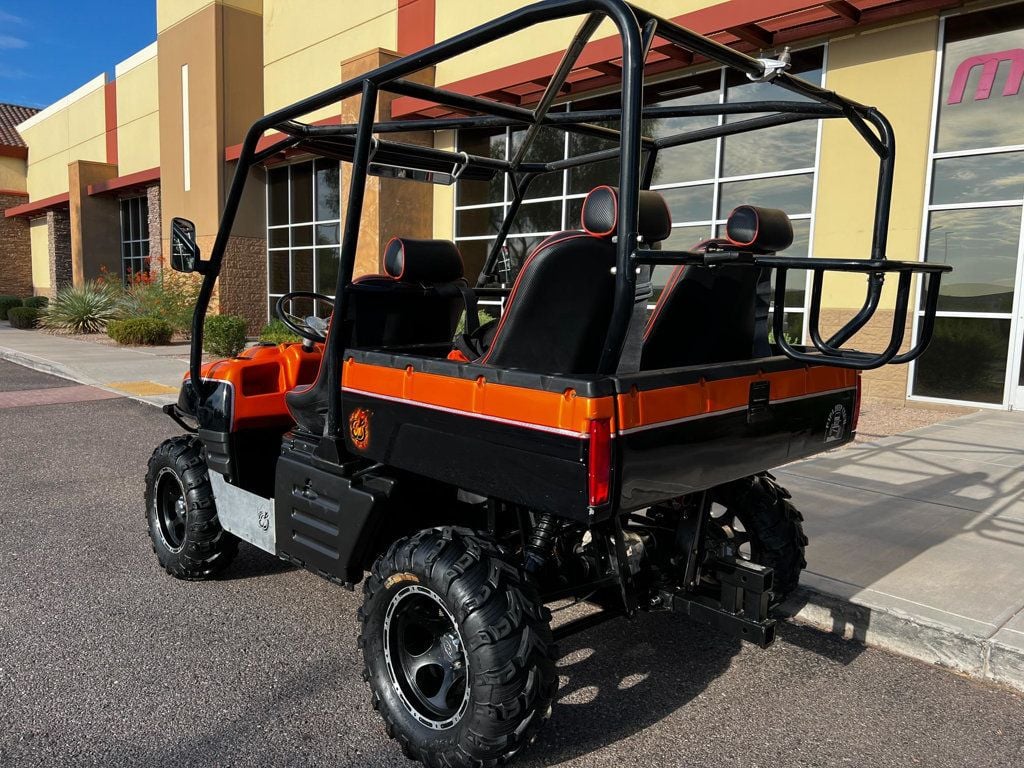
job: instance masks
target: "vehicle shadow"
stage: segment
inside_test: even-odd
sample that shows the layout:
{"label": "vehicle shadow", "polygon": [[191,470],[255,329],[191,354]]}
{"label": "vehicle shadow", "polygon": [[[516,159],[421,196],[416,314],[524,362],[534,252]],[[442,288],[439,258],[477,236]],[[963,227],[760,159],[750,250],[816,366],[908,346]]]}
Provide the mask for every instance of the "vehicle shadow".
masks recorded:
{"label": "vehicle shadow", "polygon": [[542,730],[535,745],[525,753],[520,764],[537,768],[584,756],[640,732],[689,703],[729,668],[732,658],[740,651],[741,643],[677,614],[641,614],[632,620],[617,619],[561,641],[558,668],[560,685],[551,720]]}
{"label": "vehicle shadow", "polygon": [[237,555],[230,565],[218,576],[218,580],[225,581],[241,580],[262,577],[291,571],[297,569],[294,565],[270,554],[244,541],[240,541]]}

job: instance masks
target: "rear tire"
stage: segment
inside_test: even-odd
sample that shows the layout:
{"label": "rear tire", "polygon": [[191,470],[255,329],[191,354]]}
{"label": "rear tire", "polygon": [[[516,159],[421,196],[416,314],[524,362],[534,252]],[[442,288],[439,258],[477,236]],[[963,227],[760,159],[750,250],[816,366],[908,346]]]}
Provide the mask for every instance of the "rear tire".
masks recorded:
{"label": "rear tire", "polygon": [[549,625],[550,614],[510,558],[493,542],[466,529],[448,527],[427,530],[395,542],[375,564],[364,586],[364,603],[359,612],[365,679],[371,686],[372,705],[383,717],[388,735],[399,742],[406,756],[432,768],[476,768],[494,765],[511,758],[531,743],[548,717],[557,688],[555,668],[556,653]]}
{"label": "rear tire", "polygon": [[145,493],[149,534],[160,565],[172,576],[186,580],[204,580],[214,577],[228,565],[237,552],[237,538],[222,529],[218,518],[207,466],[202,455],[202,443],[193,436],[179,436],[164,441],[154,452],[149,461]]}
{"label": "rear tire", "polygon": [[806,567],[805,548],[808,542],[802,527],[803,516],[790,501],[791,495],[768,473],[760,473],[714,489],[713,500],[726,507],[727,512],[740,521],[750,538],[750,559],[757,564],[772,568],[774,572],[773,605],[781,603],[797,588],[801,571]]}

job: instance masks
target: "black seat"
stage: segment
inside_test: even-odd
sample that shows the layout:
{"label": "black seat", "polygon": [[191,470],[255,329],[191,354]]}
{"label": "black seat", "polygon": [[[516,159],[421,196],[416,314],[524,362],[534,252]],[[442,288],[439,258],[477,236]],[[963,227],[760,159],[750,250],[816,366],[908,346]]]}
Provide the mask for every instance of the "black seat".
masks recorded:
{"label": "black seat", "polygon": [[[386,245],[384,257],[385,275],[368,275],[354,280],[347,290],[348,296],[346,321],[331,331],[348,332],[344,347],[381,347],[439,344],[442,352],[450,345],[461,313],[472,300],[464,278],[462,257],[454,243],[444,240],[423,240],[395,237]],[[323,363],[317,379],[313,384],[295,389],[285,395],[286,404],[297,425],[314,434],[323,434],[328,395]]]}
{"label": "black seat", "polygon": [[[662,292],[645,329],[641,366],[643,370],[727,362],[769,356],[771,352],[767,332],[767,317],[770,288],[768,271],[749,266],[727,265],[707,266],[685,265],[675,269]],[[759,254],[775,253],[788,247],[793,241],[792,225],[785,211],[742,205],[731,213],[726,224],[726,239],[705,241],[692,250],[738,250]]]}
{"label": "black seat", "polygon": [[[548,373],[585,374],[596,372],[609,324],[614,297],[615,277],[612,269],[615,264],[615,246],[612,239],[617,229],[619,208],[618,190],[608,185],[591,190],[584,203],[581,216],[583,231],[567,231],[550,236],[534,249],[523,264],[508,298],[501,318],[476,361],[482,364]],[[651,245],[667,238],[671,231],[671,221],[665,201],[655,192],[645,191],[640,194],[638,229],[643,241]]]}

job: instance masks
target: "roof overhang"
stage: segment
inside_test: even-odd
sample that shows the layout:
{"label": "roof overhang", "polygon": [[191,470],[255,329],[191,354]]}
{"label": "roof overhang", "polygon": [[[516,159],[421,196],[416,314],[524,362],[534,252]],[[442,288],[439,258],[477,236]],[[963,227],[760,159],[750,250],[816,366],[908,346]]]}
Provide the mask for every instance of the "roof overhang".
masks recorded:
{"label": "roof overhang", "polygon": [[28,148],[20,146],[0,145],[0,157],[11,157],[21,159],[27,159],[28,155]]}
{"label": "roof overhang", "polygon": [[147,187],[160,180],[160,170],[159,166],[150,169],[98,182],[87,186],[87,192],[90,196],[116,194]]}
{"label": "roof overhang", "polygon": [[4,213],[6,218],[12,218],[16,217],[31,218],[43,215],[49,210],[63,207],[69,205],[69,194],[65,192],[54,196],[35,201],[28,202],[21,205],[6,209]]}

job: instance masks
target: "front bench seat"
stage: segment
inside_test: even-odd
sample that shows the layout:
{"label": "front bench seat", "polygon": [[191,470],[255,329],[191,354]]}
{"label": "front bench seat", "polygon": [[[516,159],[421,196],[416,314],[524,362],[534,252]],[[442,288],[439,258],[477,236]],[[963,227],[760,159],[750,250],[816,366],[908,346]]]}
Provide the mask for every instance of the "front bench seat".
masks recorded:
{"label": "front bench seat", "polygon": [[[645,328],[640,370],[649,370],[736,361],[770,356],[771,351],[767,334],[767,312],[770,299],[770,270],[747,266],[729,265],[704,266],[686,265],[675,268],[666,285]],[[726,224],[726,238],[704,241],[692,250],[737,250],[758,254],[771,254],[791,246],[793,238],[792,224],[783,210],[741,205],[731,213]]]}
{"label": "front bench seat", "polygon": [[[565,231],[548,237],[532,251],[522,266],[507,300],[504,311],[489,341],[475,362],[496,367],[517,368],[544,373],[589,374],[596,372],[608,330],[614,298],[615,234],[617,230],[619,209],[618,189],[600,185],[585,198],[581,216],[582,231]],[[671,234],[671,218],[663,198],[657,192],[641,191],[640,197],[638,229],[642,242],[652,245],[665,239]]]}
{"label": "front bench seat", "polygon": [[[348,288],[348,323],[333,320],[331,332],[350,332],[344,346],[391,346],[434,343],[450,344],[460,316],[471,298],[464,276],[464,266],[458,247],[451,241],[394,237],[387,243],[384,256],[385,275],[367,275],[354,280]],[[317,377],[311,385],[297,388],[285,394],[286,405],[297,425],[312,434],[321,435],[324,429],[328,396],[325,368],[322,362]]]}

